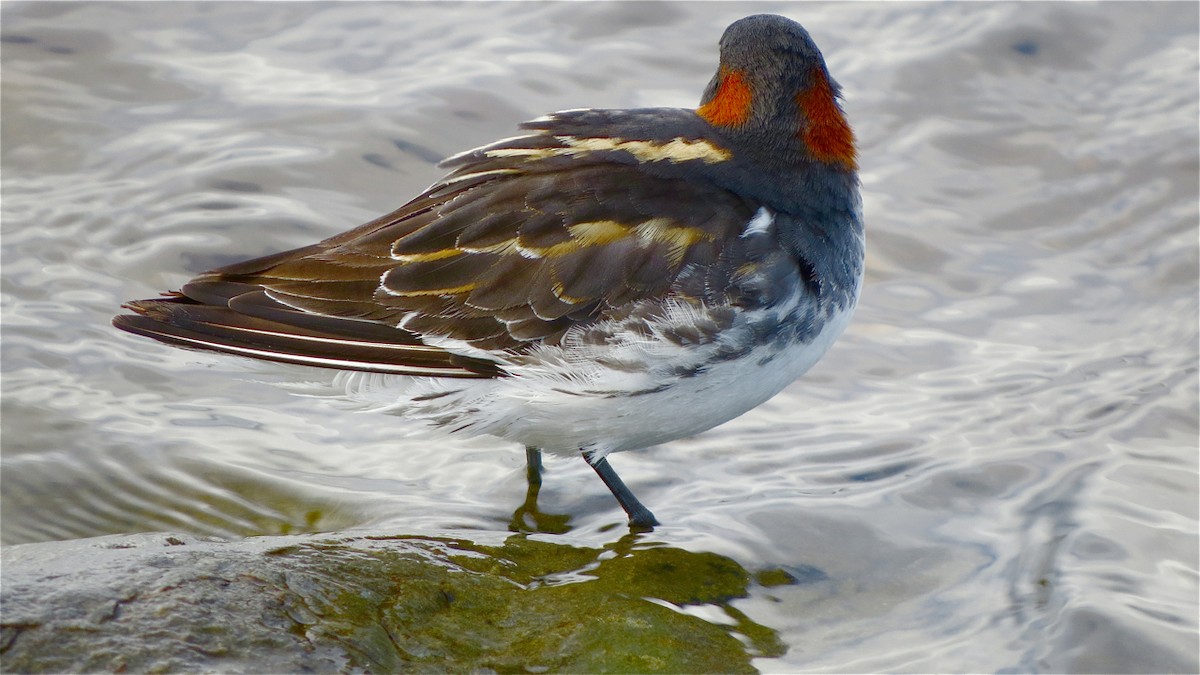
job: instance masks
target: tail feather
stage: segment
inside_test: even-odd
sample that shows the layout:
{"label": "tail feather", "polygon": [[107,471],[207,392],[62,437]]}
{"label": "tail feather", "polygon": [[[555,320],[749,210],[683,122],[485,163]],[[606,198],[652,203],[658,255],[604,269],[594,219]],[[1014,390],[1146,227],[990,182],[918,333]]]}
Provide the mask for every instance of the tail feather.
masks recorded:
{"label": "tail feather", "polygon": [[477,358],[465,357],[423,343],[414,335],[401,329],[364,321],[317,315],[293,310],[270,299],[259,287],[229,282],[189,284],[182,293],[171,294],[163,298],[134,301],[124,305],[135,313],[120,315],[112,320],[116,328],[178,346],[227,353],[265,360],[338,369],[406,375],[459,378],[489,378],[505,374],[498,363]]}

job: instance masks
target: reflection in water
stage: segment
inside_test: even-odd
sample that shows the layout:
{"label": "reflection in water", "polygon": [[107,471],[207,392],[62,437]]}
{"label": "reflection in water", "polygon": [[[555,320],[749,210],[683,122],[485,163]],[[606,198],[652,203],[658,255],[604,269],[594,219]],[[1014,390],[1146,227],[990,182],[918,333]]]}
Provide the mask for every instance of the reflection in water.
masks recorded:
{"label": "reflection in water", "polygon": [[537,532],[551,534],[564,534],[570,530],[567,524],[570,519],[570,514],[552,514],[542,512],[538,506],[538,498],[541,489],[543,465],[540,450],[533,448],[526,448],[526,474],[527,488],[524,503],[514,511],[509,529],[515,532]]}
{"label": "reflection in water", "polygon": [[[262,535],[331,532],[359,526],[376,518],[394,516],[386,500],[373,504],[356,492],[313,489],[311,485],[203,460],[156,457],[134,450],[108,451],[102,454],[80,452],[64,467],[55,456],[19,456],[5,463],[6,473],[20,478],[2,483],[7,513],[0,526],[0,542],[7,544],[57,540],[136,532],[171,531],[228,539]],[[524,499],[512,514],[509,527],[512,532],[562,534],[570,532],[571,513],[545,513],[537,503],[542,486],[540,457],[535,456],[525,469],[526,487]],[[139,472],[129,472],[128,466],[143,466]]]}

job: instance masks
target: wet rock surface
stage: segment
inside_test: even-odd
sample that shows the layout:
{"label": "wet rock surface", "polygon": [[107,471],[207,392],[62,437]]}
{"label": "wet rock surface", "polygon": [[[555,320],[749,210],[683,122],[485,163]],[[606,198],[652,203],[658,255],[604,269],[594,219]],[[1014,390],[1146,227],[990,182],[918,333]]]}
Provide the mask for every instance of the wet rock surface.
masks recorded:
{"label": "wet rock surface", "polygon": [[[729,605],[753,583],[747,572],[725,557],[670,548],[588,549],[536,541],[515,534],[498,547],[451,539],[382,536],[262,537],[227,543],[176,534],[139,534],[5,547],[3,554],[3,616],[0,662],[5,672],[146,672],[515,671],[749,672],[751,656],[783,653],[775,632],[757,625]],[[687,607],[710,605],[727,617],[721,626],[689,614]]]}

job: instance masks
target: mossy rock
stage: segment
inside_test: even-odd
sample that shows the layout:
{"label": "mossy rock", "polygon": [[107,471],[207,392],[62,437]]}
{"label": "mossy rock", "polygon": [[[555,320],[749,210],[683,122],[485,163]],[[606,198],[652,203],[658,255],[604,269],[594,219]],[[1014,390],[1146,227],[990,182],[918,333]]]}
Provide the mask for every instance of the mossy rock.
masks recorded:
{"label": "mossy rock", "polygon": [[[228,672],[754,672],[752,658],[781,655],[785,649],[772,629],[756,625],[729,604],[748,593],[753,576],[729,558],[624,539],[602,549],[539,541],[518,533],[496,546],[455,539],[386,536],[324,537],[261,537],[235,542],[205,541],[183,535],[138,535],[9,547],[4,550],[3,634],[0,638],[0,664],[5,672],[107,671],[167,672],[209,670]],[[701,606],[728,618],[716,624],[688,612]]]}

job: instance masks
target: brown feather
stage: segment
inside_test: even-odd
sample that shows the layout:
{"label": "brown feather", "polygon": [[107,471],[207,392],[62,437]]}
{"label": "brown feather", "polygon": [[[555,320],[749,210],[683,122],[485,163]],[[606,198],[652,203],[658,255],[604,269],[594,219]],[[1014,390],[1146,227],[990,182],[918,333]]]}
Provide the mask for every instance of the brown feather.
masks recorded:
{"label": "brown feather", "polygon": [[[285,352],[311,346],[313,356],[329,357],[335,351],[304,331],[347,341],[364,336],[401,345],[421,346],[421,335],[456,338],[484,348],[521,352],[539,340],[556,342],[573,326],[589,323],[604,314],[619,316],[627,305],[667,296],[684,268],[716,262],[727,245],[734,244],[754,209],[738,197],[701,182],[650,176],[637,163],[614,163],[565,146],[571,138],[537,134],[454,159],[452,174],[400,209],[314,245],[229,265],[202,275],[183,287],[184,298],[135,304],[141,321],[160,320],[172,327],[157,329],[161,340],[176,329],[178,341],[195,343],[200,332],[219,347],[251,344],[237,322],[269,321],[278,333],[296,332],[296,339],[263,333],[256,337]],[[385,354],[379,349],[355,347],[341,346],[348,357],[364,360]],[[468,360],[466,370],[477,374],[488,370]],[[429,368],[428,357],[414,357],[413,366]],[[437,363],[448,365],[451,354],[440,350]],[[124,328],[147,331],[151,328],[135,321]],[[154,302],[174,304],[167,312]]]}

